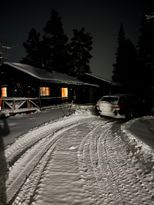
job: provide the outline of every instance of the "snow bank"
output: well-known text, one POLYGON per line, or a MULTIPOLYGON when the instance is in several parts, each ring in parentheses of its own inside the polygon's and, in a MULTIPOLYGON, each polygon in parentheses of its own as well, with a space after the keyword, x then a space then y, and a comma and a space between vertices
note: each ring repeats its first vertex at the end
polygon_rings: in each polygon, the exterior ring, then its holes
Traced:
POLYGON ((94 106, 92 105, 79 105, 75 104, 74 103, 73 108, 75 111, 74 115, 82 115, 80 114, 87 115, 93 115, 94 113, 94 106))
POLYGON ((121 126, 122 136, 123 140, 127 143, 129 148, 128 153, 130 156, 134 164, 135 163, 139 163, 142 168, 143 171, 144 169, 144 173, 147 172, 154 172, 154 117, 148 116, 146 117, 144 117, 131 120, 121 126))

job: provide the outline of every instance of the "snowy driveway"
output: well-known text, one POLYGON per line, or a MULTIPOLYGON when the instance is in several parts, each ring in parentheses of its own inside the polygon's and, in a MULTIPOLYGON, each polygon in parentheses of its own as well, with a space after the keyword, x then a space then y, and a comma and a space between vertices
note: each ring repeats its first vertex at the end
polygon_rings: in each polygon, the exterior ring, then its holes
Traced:
POLYGON ((9 165, 9 172, 8 177, 5 183, 6 195, 6 200, 8 204, 22 204, 26 205, 30 204, 43 205, 51 204, 56 205, 64 204, 65 205, 81 204, 86 205, 106 205, 113 204, 150 205, 154 204, 153 197, 153 191, 152 176, 149 174, 143 176, 141 168, 134 164, 128 152, 128 148, 126 144, 120 137, 120 125, 116 121, 101 118, 91 115, 73 115, 40 127, 28 133, 21 137, 13 144, 5 150, 5 156, 6 160, 9 165))
MULTIPOLYGON (((7 131, 7 135, 3 135, 0 131, 0 137, 3 137, 3 142, 5 146, 6 146, 13 143, 17 137, 23 134, 36 127, 38 127, 42 124, 46 123, 52 120, 55 120, 69 113, 70 109, 70 105, 68 104, 67 106, 67 104, 64 106, 52 106, 51 109, 46 109, 40 112, 38 112, 30 114, 21 114, 7 118, 6 120, 8 132, 7 131)), ((4 124, 2 119, 0 119, 0 128, 4 124)), ((72 109, 71 110, 72 112, 72 109)))

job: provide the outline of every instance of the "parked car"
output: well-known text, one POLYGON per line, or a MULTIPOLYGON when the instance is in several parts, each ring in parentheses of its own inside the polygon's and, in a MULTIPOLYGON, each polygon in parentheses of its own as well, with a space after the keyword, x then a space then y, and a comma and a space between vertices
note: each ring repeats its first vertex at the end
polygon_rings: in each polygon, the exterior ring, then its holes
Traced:
POLYGON ((115 118, 129 118, 129 119, 135 116, 139 116, 144 114, 146 109, 146 105, 145 100, 140 97, 136 95, 132 94, 115 94, 117 95, 113 95, 103 96, 96 104, 96 111, 102 116, 107 116, 115 118))

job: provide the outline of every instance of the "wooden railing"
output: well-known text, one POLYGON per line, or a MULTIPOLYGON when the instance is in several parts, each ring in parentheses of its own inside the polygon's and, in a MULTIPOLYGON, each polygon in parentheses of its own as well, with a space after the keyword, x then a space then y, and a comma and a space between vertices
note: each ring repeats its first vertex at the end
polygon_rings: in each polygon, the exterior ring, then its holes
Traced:
POLYGON ((69 99, 68 98, 56 97, 47 97, 35 98, 17 97, 4 97, 0 99, 0 109, 1 111, 6 113, 9 115, 13 115, 13 114, 29 112, 37 111, 43 108, 44 107, 50 106, 54 104, 58 104, 64 102, 65 102, 69 99))
POLYGON ((28 98, 20 97, 14 98, 10 97, 12 98, 6 98, 6 97, 1 99, 1 110, 4 112, 9 112, 9 114, 13 114, 25 112, 29 112, 36 111, 40 109, 39 104, 39 98, 28 98))

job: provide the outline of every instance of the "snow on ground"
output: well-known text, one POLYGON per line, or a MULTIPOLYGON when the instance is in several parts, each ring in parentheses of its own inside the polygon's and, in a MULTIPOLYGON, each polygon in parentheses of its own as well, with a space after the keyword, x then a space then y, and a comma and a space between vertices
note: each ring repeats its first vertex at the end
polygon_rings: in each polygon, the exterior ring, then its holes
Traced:
POLYGON ((7 180, 5 181, 7 201, 10 204, 41 204, 53 204, 58 205, 65 201, 65 204, 82 204, 86 205, 93 204, 131 204, 135 205, 140 204, 154 204, 153 186, 154 178, 154 153, 153 149, 154 145, 153 139, 154 135, 154 117, 145 117, 134 119, 122 124, 111 118, 104 118, 93 116, 93 106, 72 105, 74 113, 49 122, 31 130, 25 134, 21 136, 12 144, 5 149, 5 160, 7 163, 9 171, 7 180), (113 131, 114 129, 118 131, 115 134, 113 131))
POLYGON ((133 162, 134 160, 134 163, 138 163, 141 166, 145 173, 150 173, 154 175, 154 117, 152 116, 145 116, 143 117, 134 119, 129 121, 121 126, 121 130, 123 134, 125 140, 129 145, 131 149, 130 148, 129 153, 131 156, 133 162))
POLYGON ((15 144, 14 142, 11 146, 9 145, 5 151, 5 156, 7 160, 7 162, 11 165, 14 160, 15 156, 13 155, 18 155, 23 151, 21 150, 26 149, 26 145, 29 146, 35 142, 43 138, 44 136, 44 134, 42 133, 46 132, 47 129, 48 131, 48 133, 53 132, 59 128, 60 127, 62 128, 65 121, 65 127, 67 123, 68 124, 72 124, 71 123, 80 121, 82 119, 90 117, 93 115, 88 106, 83 106, 79 108, 71 115, 62 117, 63 118, 53 121, 52 121, 42 125, 42 126, 34 128, 34 129, 16 139, 15 144))
MULTIPOLYGON (((83 107, 78 108, 76 112, 74 112, 74 114, 60 118, 60 119, 49 122, 39 127, 35 128, 27 133, 21 136, 12 144, 6 148, 5 153, 5 158, 9 167, 9 173, 8 178, 6 182, 7 189, 8 201, 10 201, 18 190, 23 184, 27 177, 32 171, 38 163, 40 159, 44 156, 53 142, 57 138, 59 134, 65 132, 69 129, 79 124, 83 123, 86 119, 94 117, 89 108, 83 106, 83 107)), ((72 148, 70 149, 74 149, 74 147, 72 148)), ((52 151, 52 149, 49 150, 52 151)), ((41 165, 44 166, 46 165, 41 165)), ((40 170, 42 169, 41 167, 40 170)))
MULTIPOLYGON (((150 116, 139 118, 138 118, 131 120, 126 123, 122 124, 121 129, 122 133, 126 136, 127 140, 127 141, 133 149, 133 156, 137 155, 141 155, 147 163, 151 163, 154 164, 154 150, 153 152, 154 144, 154 117, 150 116)), ((60 119, 52 121, 41 126, 37 127, 32 130, 31 130, 26 134, 18 138, 14 144, 9 148, 9 145, 7 148, 5 154, 10 164, 12 159, 14 158, 12 154, 9 153, 16 153, 20 152, 20 148, 22 150, 25 145, 29 139, 32 141, 36 140, 36 136, 37 136, 37 140, 39 140, 39 138, 43 138, 43 133, 46 129, 50 131, 57 128, 62 126, 63 123, 67 121, 69 123, 68 124, 74 121, 79 121, 86 116, 92 116, 93 114, 93 110, 94 110, 92 105, 78 105, 72 104, 72 106, 70 105, 71 110, 72 109, 76 111, 72 114, 68 116, 63 117, 60 119), (16 145, 20 144, 21 140, 23 144, 24 145, 17 149, 16 145), (8 154, 11 158, 10 160, 8 156, 8 154), (11 152, 10 151, 11 148, 11 152)), ((35 142, 31 142, 29 143, 33 143, 35 142)))
MULTIPOLYGON (((131 120, 126 123, 122 124, 121 129, 122 133, 127 137, 127 141, 133 148, 133 156, 138 155, 143 155, 144 159, 144 161, 150 162, 150 163, 154 164, 154 152, 152 148, 154 148, 154 136, 154 117, 148 116, 149 117, 144 117, 131 120), (150 146, 152 145, 153 147, 150 146)), ((29 131, 28 133, 18 138, 14 144, 9 148, 9 145, 6 150, 5 155, 9 162, 14 158, 12 154, 9 153, 11 153, 15 153, 20 152, 20 148, 22 150, 25 145, 24 144, 24 140, 26 144, 29 139, 34 141, 35 140, 37 135, 37 141, 39 138, 43 138, 43 133, 46 129, 50 131, 57 128, 62 126, 63 123, 67 121, 69 125, 69 123, 75 121, 79 121, 86 116, 92 116, 93 114, 93 110, 94 110, 92 105, 77 105, 73 104, 71 108, 75 110, 76 111, 72 114, 68 116, 62 117, 62 118, 58 120, 52 121, 34 129, 29 131), (20 140, 21 142, 22 140, 23 146, 17 149, 16 145, 20 144, 20 140), (8 154, 12 158, 9 160, 8 154), (10 152, 10 148, 12 151, 10 152)))

